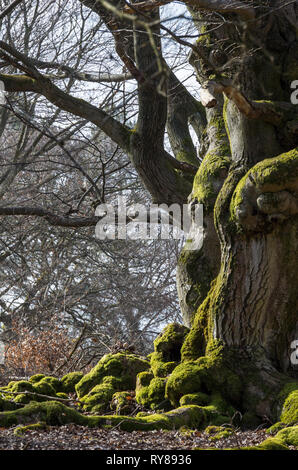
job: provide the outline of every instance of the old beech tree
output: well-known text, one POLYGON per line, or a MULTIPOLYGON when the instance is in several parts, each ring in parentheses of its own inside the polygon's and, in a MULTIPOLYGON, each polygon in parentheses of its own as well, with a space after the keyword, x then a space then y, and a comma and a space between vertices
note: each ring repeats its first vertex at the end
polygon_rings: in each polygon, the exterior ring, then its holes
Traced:
MULTIPOLYGON (((179 358, 181 362, 168 378, 167 395, 177 407, 185 389, 190 393, 220 391, 227 402, 246 415, 248 421, 254 417, 278 419, 278 397, 287 398, 287 392, 297 389, 297 372, 291 361, 291 343, 298 338, 298 291, 297 287, 298 229, 298 105, 291 101, 291 83, 298 79, 297 1, 273 0, 185 0, 186 5, 198 30, 198 38, 190 47, 189 61, 196 71, 201 100, 195 100, 169 68, 163 58, 160 37, 163 26, 158 20, 160 6, 171 2, 167 0, 129 3, 124 0, 77 0, 100 17, 113 36, 116 52, 129 73, 138 83, 138 116, 136 128, 131 129, 92 104, 66 93, 45 73, 58 65, 39 61, 1 41, 0 46, 3 57, 19 68, 18 74, 0 74, 8 92, 31 92, 43 95, 52 104, 70 113, 85 118, 97 126, 129 155, 133 164, 155 203, 204 204, 204 243, 199 251, 182 250, 178 267, 178 292, 185 325, 190 329, 184 340, 179 358), (200 143, 199 156, 190 136, 189 125, 196 131, 200 143), (164 139, 167 130, 173 154, 165 150, 164 139)), ((96 218, 85 219, 49 214, 39 208, 13 207, 0 207, 0 214, 27 214, 46 217, 50 222, 72 227, 95 223, 96 218)))

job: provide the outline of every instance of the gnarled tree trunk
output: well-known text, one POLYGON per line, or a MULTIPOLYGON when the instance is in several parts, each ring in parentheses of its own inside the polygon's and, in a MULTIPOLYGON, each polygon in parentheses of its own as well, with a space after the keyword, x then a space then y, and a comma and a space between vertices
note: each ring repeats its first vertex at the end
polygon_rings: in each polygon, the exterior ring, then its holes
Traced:
POLYGON ((291 344, 298 336, 298 293, 296 276, 298 253, 298 108, 290 102, 291 84, 298 66, 297 17, 297 3, 274 11, 280 2, 271 2, 271 14, 266 8, 268 2, 258 2, 259 7, 248 22, 237 21, 232 13, 229 18, 231 22, 217 29, 209 23, 213 17, 193 8, 192 15, 200 21, 200 31, 204 33, 197 43, 197 50, 191 57, 199 81, 203 87, 202 96, 207 106, 209 148, 194 180, 193 201, 205 204, 205 242, 201 250, 195 253, 184 250, 180 258, 178 269, 178 289, 186 323, 193 325, 182 349, 182 359, 194 361, 203 355, 211 357, 210 349, 221 347, 221 359, 218 364, 219 368, 227 366, 241 378, 243 389, 239 403, 242 410, 273 418, 276 411, 273 406, 277 395, 287 381, 295 380, 298 374, 290 360, 292 352, 291 344), (224 105, 220 104, 222 91, 225 97, 224 105), (216 254, 220 247, 220 263, 216 254), (224 143, 227 138, 229 150, 224 143))

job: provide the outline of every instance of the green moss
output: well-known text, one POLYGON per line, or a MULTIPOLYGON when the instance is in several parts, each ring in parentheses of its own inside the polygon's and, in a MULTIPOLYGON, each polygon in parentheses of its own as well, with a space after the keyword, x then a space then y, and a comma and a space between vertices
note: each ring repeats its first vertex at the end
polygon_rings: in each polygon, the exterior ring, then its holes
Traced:
POLYGON ((55 391, 56 392, 58 392, 62 391, 62 386, 61 381, 57 378, 50 376, 46 376, 41 379, 42 381, 47 383, 51 385, 55 391))
MULTIPOLYGON (((33 384, 33 391, 34 391, 39 394, 44 395, 56 397, 56 392, 52 385, 46 380, 45 379, 44 381, 45 377, 38 382, 33 384)), ((43 398, 38 398, 38 400, 42 399, 43 398)))
POLYGON ((175 323, 173 323, 166 326, 160 335, 154 340, 154 352, 151 356, 150 363, 155 376, 164 377, 170 373, 181 360, 181 355, 180 351, 185 338, 189 330, 185 326, 175 323))
POLYGON ((194 362, 189 362, 178 365, 171 375, 166 385, 166 398, 169 399, 173 406, 177 406, 181 397, 184 395, 194 393, 200 391, 201 387, 201 382, 200 375, 201 367, 194 362))
POLYGON ((152 380, 148 388, 148 403, 151 409, 155 410, 156 409, 167 409, 171 408, 169 401, 165 399, 165 388, 167 379, 157 377, 153 379, 152 380))
POLYGON ((255 447, 252 447, 249 449, 254 450, 288 450, 287 446, 282 443, 283 442, 278 439, 274 438, 268 438, 262 443, 255 447))
POLYGON ((58 398, 67 399, 69 398, 67 394, 63 392, 58 392, 56 395, 58 398))
POLYGON ((7 386, 7 389, 11 389, 14 384, 18 382, 16 381, 10 381, 7 386))
POLYGON ((66 393, 71 393, 75 392, 75 385, 83 378, 84 374, 81 372, 70 372, 62 377, 61 380, 61 387, 63 392, 66 393))
POLYGON ((39 430, 43 430, 47 429, 48 426, 43 422, 37 422, 39 423, 35 423, 24 426, 21 425, 17 427, 14 431, 14 434, 17 436, 21 436, 27 432, 30 431, 39 430))
POLYGON ((199 44, 203 44, 207 46, 211 45, 210 44, 210 34, 208 34, 208 25, 206 24, 201 24, 200 29, 200 34, 196 41, 199 44))
POLYGON ((139 405, 150 408, 150 404, 148 398, 148 390, 149 386, 147 385, 145 386, 140 386, 136 388, 136 400, 139 405))
POLYGON ((230 163, 230 158, 227 156, 222 156, 218 150, 215 150, 208 153, 203 160, 198 171, 195 176, 193 186, 193 197, 197 199, 199 203, 203 204, 204 208, 204 213, 207 214, 213 210, 215 201, 221 186, 227 174, 230 163))
POLYGON ((156 352, 152 354, 151 361, 150 365, 153 372, 156 377, 165 377, 169 375, 175 368, 178 364, 178 362, 171 361, 169 362, 163 362, 163 355, 164 354, 156 352))
POLYGON ((211 397, 205 393, 201 392, 196 392, 198 393, 194 393, 183 395, 179 401, 180 405, 180 406, 191 405, 195 405, 204 406, 210 404, 211 397))
POLYGON ((112 426, 118 425, 121 430, 129 431, 144 430, 146 431, 162 429, 166 430, 179 429, 183 426, 187 426, 191 428, 198 428, 204 419, 204 413, 200 407, 192 406, 187 407, 183 407, 164 413, 151 414, 144 416, 140 416, 136 418, 128 417, 125 418, 117 416, 106 417, 106 422, 112 424, 112 426))
POLYGON ((11 400, 5 399, 0 397, 0 411, 6 411, 15 410, 17 407, 18 406, 10 401, 11 400))
POLYGON ((273 437, 268 438, 264 442, 257 446, 258 449, 263 450, 287 450, 290 448, 287 446, 293 446, 298 447, 298 426, 291 426, 293 427, 288 427, 281 430, 273 437))
POLYGON ((0 413, 0 427, 8 427, 20 424, 32 424, 32 422, 42 421, 50 425, 60 425, 69 423, 73 423, 85 425, 88 424, 88 419, 75 410, 68 407, 61 403, 53 401, 44 402, 40 403, 31 401, 30 403, 22 408, 12 411, 5 411, 0 413))
POLYGON ((10 388, 11 392, 15 393, 18 392, 26 392, 26 391, 30 392, 34 392, 34 387, 29 381, 21 380, 22 381, 15 382, 10 388))
POLYGON ((191 407, 179 408, 170 412, 157 414, 152 414, 136 418, 113 415, 107 416, 86 416, 73 409, 68 407, 61 403, 53 401, 39 403, 33 402, 20 409, 13 411, 0 412, 0 427, 7 427, 14 426, 19 424, 26 425, 36 422, 43 422, 49 425, 61 425, 71 423, 93 427, 100 426, 118 426, 120 429, 130 431, 137 430, 178 429, 184 425, 191 427, 197 427, 201 422, 204 416, 202 409, 195 406, 191 407))
POLYGON ((145 359, 133 354, 117 353, 119 354, 108 354, 103 357, 95 367, 76 384, 75 388, 79 398, 81 398, 89 393, 95 386, 100 384, 106 376, 113 376, 118 378, 122 378, 124 389, 134 389, 136 384, 136 377, 139 372, 149 369, 149 363, 145 359))
POLYGON ((29 379, 30 382, 32 383, 36 383, 38 382, 46 376, 43 374, 36 374, 32 376, 29 379))
MULTIPOLYGON (((282 412, 281 411, 280 421, 289 425, 290 424, 294 424, 298 423, 298 387, 297 389, 291 392, 287 397, 283 405, 282 412)), ((297 383, 296 386, 297 388, 297 383)))
POLYGON ((111 401, 112 397, 115 392, 113 385, 108 383, 104 383, 97 385, 86 395, 79 400, 83 403, 83 409, 86 411, 93 411, 102 412, 108 409, 110 401, 111 401), (94 409, 92 408, 97 407, 94 409))
POLYGON ((100 413, 109 409, 112 398, 116 392, 124 392, 135 389, 136 383, 136 378, 139 373, 146 371, 150 367, 148 361, 136 355, 123 353, 105 355, 94 368, 77 383, 75 387, 80 400, 83 404, 83 410, 100 413))
POLYGON ((210 116, 207 128, 207 132, 209 139, 212 143, 199 168, 194 180, 192 193, 194 198, 204 205, 204 213, 205 215, 212 212, 217 196, 224 181, 227 175, 231 159, 231 151, 223 114, 214 108, 210 116))
POLYGON ((275 437, 281 440, 285 445, 298 447, 298 425, 290 427, 288 427, 279 431, 275 437))
MULTIPOLYGON (((0 412, 0 427, 8 427, 18 425, 30 425, 37 422, 42 422, 48 425, 61 425, 71 423, 92 427, 112 427, 116 426, 120 429, 125 431, 144 430, 148 431, 162 429, 166 430, 179 429, 184 426, 190 429, 204 429, 209 425, 222 425, 227 417, 222 416, 213 406, 204 407, 193 405, 181 407, 167 412, 151 414, 140 413, 135 417, 118 415, 98 416, 83 415, 77 411, 59 402, 53 401, 39 403, 37 402, 31 402, 22 408, 12 411, 0 412)), ((293 442, 296 435, 289 432, 287 438, 289 442, 293 442)))
POLYGON ((148 373, 148 375, 137 379, 136 394, 136 399, 137 403, 147 408, 154 409, 167 409, 171 408, 169 401, 165 399, 165 390, 166 378, 154 377, 152 373, 148 373))
POLYGON ((247 199, 246 194, 248 186, 251 186, 253 181, 256 194, 275 192, 283 190, 297 191, 297 185, 298 157, 298 148, 297 148, 273 158, 263 160, 250 169, 246 174, 239 182, 231 200, 230 209, 230 213, 232 220, 237 221, 239 208, 240 208, 245 204, 247 199))
POLYGON ((34 399, 34 395, 26 394, 20 394, 14 397, 14 399, 15 403, 20 404, 27 404, 34 399))
MULTIPOLYGON (((219 342, 215 342, 210 341, 206 350, 206 356, 201 357, 194 361, 190 361, 182 362, 173 372, 167 381, 166 390, 166 397, 171 401, 172 405, 176 406, 183 395, 201 392, 213 393, 213 401, 215 402, 217 398, 221 403, 216 403, 215 407, 223 409, 222 406, 225 402, 221 397, 226 398, 236 404, 241 401, 242 391, 242 384, 240 379, 236 374, 232 372, 228 366, 231 360, 224 348, 219 342)), ((230 410, 226 409, 227 413, 230 410)))
POLYGON ((131 392, 123 391, 119 392, 117 392, 113 394, 111 405, 111 409, 115 410, 116 414, 120 415, 124 415, 131 414, 131 411, 132 413, 135 402, 132 396, 131 392))
POLYGON ((222 426, 216 426, 212 425, 214 426, 209 426, 205 429, 205 433, 208 435, 210 440, 212 441, 216 441, 220 439, 230 437, 233 433, 234 435, 234 431, 232 427, 222 426))
POLYGON ((136 386, 136 390, 140 389, 141 387, 148 386, 153 378, 154 378, 154 375, 152 371, 150 369, 149 371, 145 371, 140 373, 137 375, 136 386))

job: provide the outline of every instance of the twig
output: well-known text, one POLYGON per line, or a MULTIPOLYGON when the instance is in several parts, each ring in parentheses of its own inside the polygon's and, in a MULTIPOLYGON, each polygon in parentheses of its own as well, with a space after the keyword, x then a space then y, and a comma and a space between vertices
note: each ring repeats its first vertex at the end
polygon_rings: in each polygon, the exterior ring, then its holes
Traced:
POLYGON ((57 397, 48 396, 48 395, 41 394, 34 392, 27 391, 19 392, 15 392, 0 390, 0 394, 1 393, 12 395, 33 395, 37 397, 45 398, 56 401, 65 402, 69 403, 70 402, 83 403, 79 400, 75 399, 65 399, 57 397))

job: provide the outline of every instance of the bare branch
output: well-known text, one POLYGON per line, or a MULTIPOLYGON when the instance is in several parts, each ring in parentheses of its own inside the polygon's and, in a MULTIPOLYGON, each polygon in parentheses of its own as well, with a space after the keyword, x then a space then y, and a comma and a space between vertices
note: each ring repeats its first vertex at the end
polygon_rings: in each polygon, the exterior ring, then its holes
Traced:
POLYGON ((1 20, 13 11, 23 0, 14 0, 9 6, 0 13, 0 20, 1 20))
POLYGON ((0 78, 4 83, 6 91, 11 92, 21 91, 26 92, 33 92, 38 93, 46 97, 52 103, 59 108, 88 120, 97 126, 122 148, 127 151, 129 150, 129 137, 130 135, 129 128, 122 124, 104 111, 82 99, 78 99, 71 95, 66 93, 53 84, 50 80, 42 76, 37 79, 24 75, 10 75, 0 74, 0 78))
MULTIPOLYGON (((210 11, 214 11, 219 12, 223 14, 228 13, 233 13, 238 15, 244 20, 253 20, 255 17, 255 12, 254 8, 243 2, 231 0, 185 0, 184 3, 191 6, 210 11)), ((146 1, 132 4, 132 6, 129 5, 124 9, 128 12, 132 12, 136 8, 141 11, 150 11, 160 6, 165 5, 172 2, 168 0, 155 1, 153 0, 146 2, 146 1)))

